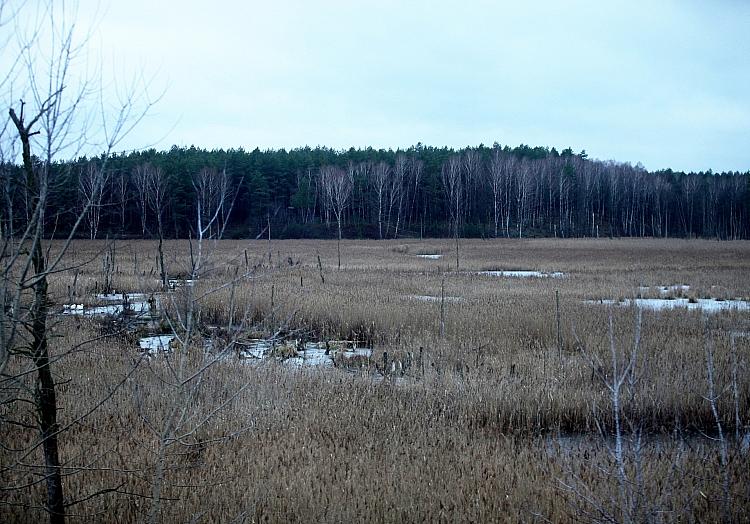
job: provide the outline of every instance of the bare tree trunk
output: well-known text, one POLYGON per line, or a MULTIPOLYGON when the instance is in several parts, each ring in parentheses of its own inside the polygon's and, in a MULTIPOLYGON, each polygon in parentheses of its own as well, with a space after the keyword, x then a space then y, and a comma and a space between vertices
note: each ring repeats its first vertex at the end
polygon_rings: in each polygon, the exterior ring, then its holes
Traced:
POLYGON ((459 233, 460 221, 463 214, 464 198, 464 186, 461 174, 461 163, 459 156, 455 155, 448 159, 442 168, 443 187, 449 203, 450 218, 453 222, 456 251, 456 269, 458 272, 459 266, 459 233))
POLYGON ((713 342, 710 337, 709 331, 707 326, 705 326, 705 342, 706 366, 708 389, 708 393, 704 398, 708 400, 715 421, 717 432, 717 439, 720 445, 720 461, 723 480, 722 483, 722 522, 728 523, 731 522, 730 510, 731 506, 730 475, 729 466, 728 445, 723 430, 720 416, 718 411, 717 400, 719 396, 716 392, 714 373, 713 342))
POLYGON ((324 193, 326 208, 333 210, 337 222, 338 236, 337 248, 338 254, 338 268, 341 269, 340 243, 341 245, 342 229, 341 224, 344 211, 349 202, 352 192, 354 167, 350 164, 348 171, 343 170, 332 166, 322 166, 320 173, 321 183, 324 193))
POLYGON ((3 177, 4 179, 4 194, 6 202, 6 228, 0 238, 13 239, 14 235, 15 222, 14 217, 14 202, 12 184, 13 186, 12 177, 12 171, 9 169, 4 169, 3 177))
POLYGON ((340 248, 342 235, 341 226, 341 221, 340 217, 337 217, 338 233, 337 249, 338 259, 338 268, 340 271, 341 267, 341 252, 340 248))
POLYGON ((456 271, 460 270, 459 269, 459 254, 460 250, 459 241, 459 225, 457 220, 454 227, 455 231, 455 236, 456 258, 456 271))
POLYGON ((138 206, 141 212, 140 221, 141 222, 142 238, 145 238, 146 234, 146 230, 147 214, 149 206, 149 179, 148 164, 143 164, 145 165, 136 166, 132 174, 132 178, 138 197, 138 206))
POLYGON ((37 381, 35 389, 35 406, 39 419, 38 423, 42 439, 47 490, 47 510, 50 515, 50 522, 54 524, 63 523, 65 519, 64 499, 58 448, 57 404, 54 379, 50 367, 47 339, 48 289, 46 274, 46 264, 41 244, 43 227, 43 209, 46 196, 46 187, 37 187, 30 151, 30 128, 34 121, 27 127, 23 120, 23 110, 20 119, 12 108, 9 113, 18 131, 23 149, 22 155, 27 187, 35 199, 40 211, 37 217, 36 231, 32 247, 32 262, 36 278, 33 285, 34 298, 30 311, 33 359, 37 370, 37 381))
MULTIPOLYGON (((378 227, 379 239, 383 239, 383 199, 388 189, 388 182, 391 171, 390 167, 386 162, 381 162, 374 166, 370 172, 370 183, 375 190, 377 196, 378 216, 378 227)), ((386 236, 387 234, 387 227, 386 229, 386 236)))
POLYGON ((34 286, 34 303, 31 309, 34 363, 37 368, 37 381, 35 394, 36 406, 39 418, 39 427, 42 439, 47 489, 47 509, 50 515, 50 522, 54 524, 65 522, 64 500, 57 438, 58 428, 55 384, 50 367, 47 339, 48 286, 45 274, 46 268, 40 240, 35 245, 32 257, 35 273, 41 276, 34 286))
POLYGON ((128 180, 126 171, 121 171, 115 185, 115 189, 118 201, 119 208, 120 230, 121 236, 125 231, 125 222, 127 207, 128 180))
POLYGON ((164 258, 163 251, 163 237, 160 226, 159 231, 159 236, 158 251, 160 271, 160 277, 162 285, 162 289, 167 289, 167 278, 165 268, 164 258))
POLYGON ((148 164, 145 164, 136 169, 136 174, 142 177, 147 189, 148 193, 147 203, 157 217, 157 231, 159 239, 158 250, 158 258, 162 288, 167 289, 168 281, 164 262, 163 247, 164 236, 163 217, 165 209, 167 205, 167 193, 168 182, 161 169, 148 164))
POLYGON ((445 333, 445 279, 443 276, 441 283, 441 299, 440 322, 440 337, 444 339, 445 333))
POLYGON ((79 176, 79 191, 89 228, 89 235, 91 240, 96 239, 101 218, 102 202, 104 195, 105 186, 108 180, 108 175, 97 166, 94 161, 90 161, 87 166, 83 169, 79 176))
POLYGON ((270 211, 267 214, 267 233, 268 255, 268 262, 270 268, 272 264, 272 241, 271 230, 270 211))

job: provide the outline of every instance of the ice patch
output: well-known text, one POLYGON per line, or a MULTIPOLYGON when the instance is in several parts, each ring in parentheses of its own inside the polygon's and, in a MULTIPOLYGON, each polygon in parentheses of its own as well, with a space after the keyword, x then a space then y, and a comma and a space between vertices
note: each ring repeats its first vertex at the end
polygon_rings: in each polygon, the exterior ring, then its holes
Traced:
POLYGON ((106 303, 103 305, 66 304, 63 307, 63 314, 68 315, 89 316, 94 317, 109 316, 132 315, 141 317, 151 313, 152 308, 158 309, 157 300, 153 295, 150 297, 143 293, 122 294, 116 293, 110 294, 98 294, 95 296, 98 301, 106 303))
POLYGON ((508 271, 504 270, 498 270, 496 271, 481 271, 476 274, 488 276, 511 278, 564 278, 566 275, 562 272, 546 272, 530 270, 512 270, 508 271))
POLYGON ((195 280, 191 279, 168 279, 168 287, 173 290, 180 287, 186 286, 190 287, 194 286, 195 280))
POLYGON ((685 298, 669 299, 650 299, 639 298, 635 299, 626 299, 618 301, 606 299, 602 300, 587 300, 583 303, 589 304, 612 305, 627 307, 633 305, 638 308, 652 310, 656 311, 680 309, 691 310, 700 310, 709 313, 715 313, 721 311, 731 310, 740 311, 750 311, 750 302, 741 300, 698 299, 691 301, 685 298))
MULTIPOLYGON (((670 294, 679 294, 688 292, 690 289, 690 285, 680 284, 675 285, 665 286, 654 286, 654 289, 658 290, 659 294, 662 296, 670 294)), ((640 292, 648 292, 653 288, 650 286, 640 286, 639 289, 640 292)))
POLYGON ((84 306, 83 304, 65 304, 67 305, 63 305, 64 309, 63 313, 66 314, 73 314, 71 315, 79 314, 83 314, 84 306))
POLYGON ((334 365, 334 358, 338 356, 349 359, 358 356, 368 358, 372 357, 372 350, 368 348, 348 348, 339 350, 331 349, 327 349, 325 343, 319 342, 306 343, 303 350, 297 352, 297 356, 284 360, 285 363, 302 367, 316 366, 331 367, 334 365))
POLYGON ((271 341, 262 339, 255 339, 236 343, 240 349, 239 354, 241 358, 257 360, 263 360, 272 358, 284 364, 299 367, 333 367, 335 357, 342 357, 346 359, 358 357, 370 358, 372 354, 372 349, 366 348, 346 347, 346 342, 335 341, 325 342, 306 342, 302 349, 296 349, 297 342, 290 342, 274 345, 271 341), (287 356, 283 353, 292 353, 287 356))
POLYGON ((444 256, 440 254, 420 254, 415 256, 419 257, 432 260, 436 260, 440 259, 444 256))
POLYGON ((63 306, 63 314, 68 315, 93 316, 116 316, 126 314, 124 313, 139 315, 150 312, 150 307, 147 301, 134 301, 128 303, 127 310, 124 304, 115 304, 103 306, 85 306, 81 304, 75 304, 71 305, 67 304, 63 306))
POLYGON ((143 350, 150 353, 160 352, 169 350, 171 341, 176 337, 173 335, 157 335, 155 336, 149 336, 139 339, 139 347, 143 350))
POLYGON ((331 351, 327 351, 324 345, 313 343, 306 343, 302 351, 298 351, 296 357, 285 359, 284 363, 291 365, 302 367, 333 367, 334 363, 334 355, 331 351))
POLYGON ((112 293, 110 294, 97 294, 96 297, 98 300, 109 301, 123 301, 127 298, 128 301, 135 302, 144 302, 148 299, 145 293, 127 293, 123 294, 117 293, 112 293))
MULTIPOLYGON (((410 299, 428 302, 439 302, 443 299, 439 296, 421 295, 411 295, 411 296, 406 297, 410 299)), ((445 296, 444 298, 446 302, 459 302, 464 301, 462 297, 449 296, 445 296)))

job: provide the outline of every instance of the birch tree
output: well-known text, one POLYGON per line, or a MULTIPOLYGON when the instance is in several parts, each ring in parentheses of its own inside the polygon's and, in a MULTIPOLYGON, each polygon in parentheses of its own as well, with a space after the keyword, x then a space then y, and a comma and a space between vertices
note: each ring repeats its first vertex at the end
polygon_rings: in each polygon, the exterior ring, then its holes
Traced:
POLYGON ((237 195, 238 191, 234 186, 225 170, 219 171, 213 168, 202 168, 192 179, 193 187, 196 194, 196 202, 200 220, 202 224, 211 224, 206 233, 206 238, 220 238, 223 234, 227 223, 227 219, 237 195))
POLYGON ((128 172, 122 169, 115 178, 113 186, 113 197, 118 208, 119 212, 119 226, 121 235, 125 232, 125 227, 127 206, 129 201, 129 196, 128 192, 129 186, 129 179, 128 172))
POLYGON ((166 290, 168 283, 168 279, 165 267, 163 250, 164 234, 164 216, 168 203, 168 180, 161 168, 146 163, 143 168, 147 185, 147 199, 149 207, 156 218, 157 223, 158 245, 158 258, 162 288, 166 290))
POLYGON ((398 238, 399 227, 400 225, 404 194, 404 182, 406 178, 407 168, 407 156, 400 152, 396 157, 391 179, 389 186, 389 201, 388 222, 390 225, 391 216, 394 205, 396 206, 396 212, 397 216, 395 226, 394 238, 398 238))
POLYGON ((388 186, 391 170, 390 166, 384 162, 380 162, 375 165, 371 172, 371 185, 375 192, 377 204, 377 214, 379 239, 383 239, 383 211, 384 201, 387 195, 388 186))
POLYGON ((464 214, 470 216, 474 214, 477 203, 477 188, 481 182, 482 160, 479 150, 467 148, 462 156, 461 161, 464 178, 464 197, 465 201, 464 208, 464 214))
POLYGON ((338 234, 337 250, 338 258, 338 268, 341 269, 341 252, 340 247, 342 235, 342 220, 344 211, 349 204, 353 185, 353 171, 347 171, 335 166, 323 166, 320 171, 320 181, 323 189, 326 205, 333 213, 336 219, 338 234))
POLYGON ((489 168, 487 172, 488 181, 493 195, 493 209, 494 231, 494 236, 498 238, 498 233, 501 214, 500 208, 502 200, 504 187, 503 182, 504 178, 503 173, 503 165, 504 161, 502 152, 499 146, 494 146, 490 159, 489 168))
POLYGON ((79 195, 82 208, 87 210, 85 214, 89 232, 90 239, 96 239, 98 233, 105 190, 109 180, 109 172, 102 172, 96 162, 91 161, 83 168, 79 177, 79 195))
POLYGON ((408 183, 411 193, 411 199, 410 203, 407 196, 407 201, 409 204, 409 215, 408 217, 410 225, 418 213, 417 210, 417 204, 420 192, 419 189, 422 181, 422 177, 424 169, 424 162, 414 155, 412 155, 409 160, 408 183))
POLYGON ((526 207, 529 194, 529 190, 532 179, 530 162, 525 160, 520 163, 515 174, 516 200, 518 234, 521 239, 523 235, 523 229, 526 217, 527 211, 526 207))
POLYGON ((461 220, 464 209, 464 181, 462 175, 461 157, 457 155, 453 155, 443 164, 442 171, 442 175, 443 187, 447 198, 450 221, 452 226, 456 250, 456 269, 458 272, 459 266, 459 236, 461 220))
POLYGON ((144 163, 137 166, 133 169, 132 176, 132 181, 135 187, 136 191, 138 206, 140 213, 141 234, 145 238, 147 227, 147 215, 149 208, 148 198, 149 184, 149 177, 150 175, 147 169, 148 164, 144 163))

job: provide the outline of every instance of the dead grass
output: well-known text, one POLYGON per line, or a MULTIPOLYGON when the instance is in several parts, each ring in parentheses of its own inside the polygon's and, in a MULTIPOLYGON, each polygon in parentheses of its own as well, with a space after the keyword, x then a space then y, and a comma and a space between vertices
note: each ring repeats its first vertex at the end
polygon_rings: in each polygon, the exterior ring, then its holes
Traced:
MULTIPOLYGON (((539 515, 554 522, 585 520, 584 487, 610 510, 616 488, 611 457, 596 431, 596 422, 610 427, 609 398, 588 356, 608 354, 607 308, 583 304, 584 299, 636 297, 640 286, 689 284, 691 297, 750 298, 750 243, 670 240, 541 240, 463 241, 459 274, 448 254, 438 261, 416 257, 420 253, 451 253, 451 241, 346 241, 342 243, 342 271, 336 270, 335 242, 274 241, 270 267, 266 242, 224 241, 212 247, 211 270, 195 285, 198 295, 255 266, 253 277, 234 289, 239 311, 256 321, 255 331, 271 331, 283 323, 321 338, 375 341, 374 359, 355 363, 374 367, 386 350, 393 361, 423 351, 423 366, 414 365, 405 377, 382 380, 339 370, 297 371, 272 363, 253 365, 229 359, 210 367, 188 411, 196 420, 227 402, 205 428, 171 447, 162 521, 229 521, 243 515, 247 521, 541 521, 539 515), (566 272, 567 279, 511 279, 473 274, 488 267, 566 272), (439 337, 440 303, 408 300, 409 295, 440 295, 443 277, 446 295, 464 298, 446 305, 446 337, 439 337), (562 360, 557 352, 554 291, 560 292, 563 341, 562 360), (574 445, 556 444, 555 434, 589 434, 573 440, 574 445), (320 282, 317 255, 323 260, 325 283, 320 282)), ((168 356, 140 362, 134 339, 115 335, 91 344, 57 364, 62 424, 75 420, 107 394, 111 399, 63 435, 62 458, 71 469, 64 485, 71 500, 108 486, 120 489, 70 509, 95 520, 132 521, 145 519, 158 439, 150 427, 164 418, 169 400, 168 356)), ((704 330, 699 312, 644 312, 638 394, 624 406, 629 419, 641 422, 649 435, 713 429, 706 393, 704 330)), ((721 476, 717 449, 708 438, 692 436, 685 442, 664 437, 646 447, 643 498, 662 510, 662 520, 716 520, 720 518, 721 476)), ((118 243, 114 280, 117 291, 142 292, 159 288, 153 243, 118 243)), ((720 389, 730 382, 729 330, 748 330, 748 313, 723 313, 710 319, 720 389)), ((106 332, 95 320, 64 317, 56 327, 53 351, 60 352, 106 332)), ((747 456, 736 451, 730 462, 735 521, 748 519, 747 456)), ((230 288, 205 296, 200 312, 203 324, 227 323, 230 288)), ((741 419, 750 421, 750 359, 747 339, 739 339, 743 365, 739 368, 741 419)), ((625 350, 632 342, 635 311, 627 308, 612 309, 617 346, 625 350)), ((79 268, 76 296, 87 297, 102 285, 99 263, 79 268)), ((167 243, 169 275, 186 274, 189 253, 186 241, 167 243)), ((44 489, 40 485, 4 494, 6 501, 42 505, 44 489)), ((33 432, 2 424, 0 441, 19 448, 34 438, 33 432)), ((71 266, 95 256, 103 242, 79 242, 69 258, 71 266)), ((0 477, 5 487, 39 478, 33 468, 20 467, 0 477)), ((75 278, 72 273, 61 273, 50 289, 62 305, 75 278)), ((43 511, 0 506, 8 520, 40 520, 43 511)), ((733 426, 732 396, 725 393, 718 402, 726 429, 733 426)), ((19 452, 0 451, 3 465, 19 459, 19 452)), ((180 290, 170 307, 179 308, 180 290)))

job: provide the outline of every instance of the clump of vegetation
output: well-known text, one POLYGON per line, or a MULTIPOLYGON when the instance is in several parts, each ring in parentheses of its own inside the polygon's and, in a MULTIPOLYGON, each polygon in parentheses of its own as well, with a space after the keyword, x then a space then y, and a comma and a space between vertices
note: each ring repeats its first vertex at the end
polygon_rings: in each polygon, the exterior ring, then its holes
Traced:
POLYGON ((299 350, 299 344, 297 340, 291 340, 289 341, 282 342, 273 345, 270 355, 277 358, 282 359, 286 359, 296 357, 299 350))

